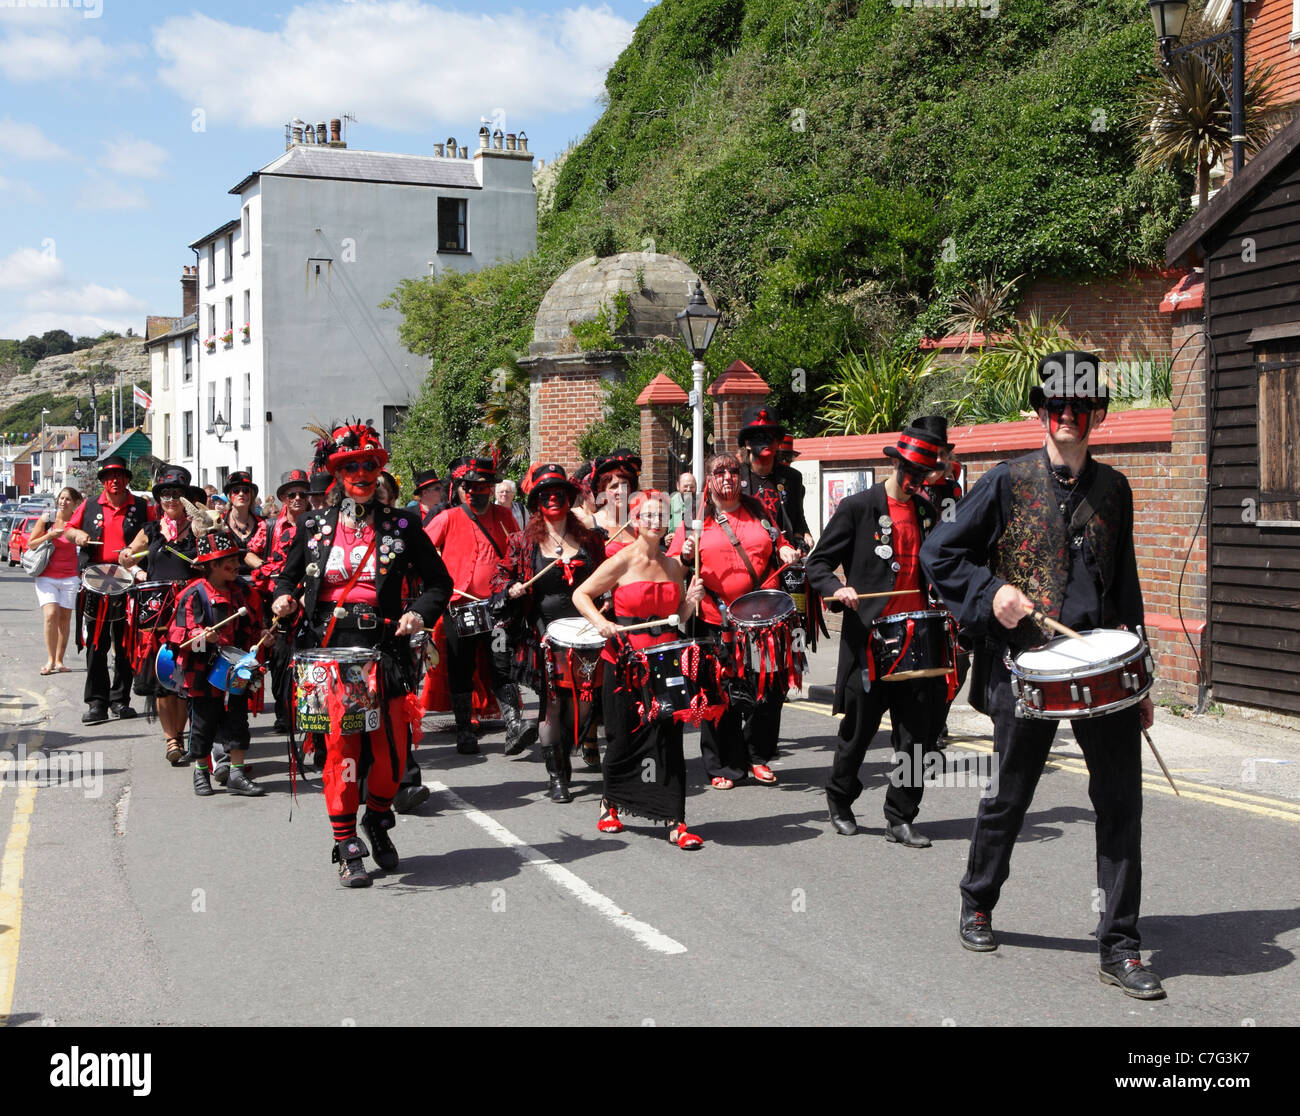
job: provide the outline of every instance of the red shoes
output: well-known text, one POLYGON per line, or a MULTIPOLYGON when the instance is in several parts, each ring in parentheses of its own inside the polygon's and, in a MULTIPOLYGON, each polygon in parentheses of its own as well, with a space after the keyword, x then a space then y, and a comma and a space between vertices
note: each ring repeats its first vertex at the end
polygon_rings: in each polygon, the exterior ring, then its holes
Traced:
POLYGON ((678 823, 674 826, 669 826, 667 833, 668 840, 684 850, 695 850, 701 848, 704 843, 701 837, 688 831, 685 823, 678 823))
POLYGON ((753 777, 757 782, 768 785, 773 785, 777 784, 778 780, 776 776, 766 764, 759 764, 751 766, 751 773, 753 777))
POLYGON ((624 830, 624 826, 618 816, 617 808, 612 806, 606 806, 598 822, 597 829, 603 833, 619 833, 624 830))

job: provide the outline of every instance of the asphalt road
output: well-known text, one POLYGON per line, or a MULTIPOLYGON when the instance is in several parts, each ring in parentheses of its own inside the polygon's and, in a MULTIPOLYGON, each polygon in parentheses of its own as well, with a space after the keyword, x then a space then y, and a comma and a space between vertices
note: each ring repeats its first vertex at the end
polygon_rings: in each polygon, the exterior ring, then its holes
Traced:
MULTIPOLYGON (((935 845, 911 851, 882 839, 887 734, 868 755, 856 838, 834 835, 822 799, 837 723, 824 703, 787 705, 777 788, 707 789, 694 732, 687 735, 690 825, 707 843, 689 854, 667 844, 658 827, 634 824, 621 836, 598 835, 599 773, 576 773, 572 805, 546 801, 542 763, 503 757, 499 730, 485 737, 483 757, 458 757, 449 732, 429 732, 418 754, 433 797, 393 832, 403 863, 368 890, 342 890, 329 861, 331 835, 315 776, 290 797, 286 762, 267 715, 255 723, 252 759, 266 798, 194 797, 188 769, 167 766, 160 732, 141 718, 82 729, 84 671, 43 679, 39 620, 30 579, 5 567, 0 573, 0 741, 9 758, 0 792, 0 1017, 12 1024, 137 1025, 905 1025, 1153 1028, 1295 1024, 1300 995, 1298 882, 1300 809, 1292 797, 1213 789, 1176 799, 1151 781, 1145 800, 1143 943, 1170 996, 1164 1002, 1138 1002, 1097 981, 1093 823, 1085 773, 1067 745, 1040 782, 995 920, 1002 948, 988 956, 964 952, 956 937, 958 893, 979 786, 957 774, 927 792, 918 824, 935 845), (32 757, 37 748, 64 766, 56 779, 32 757)), ((987 721, 955 710, 950 770, 988 756, 987 721)), ((449 718, 428 718, 425 729, 448 728, 449 718)))

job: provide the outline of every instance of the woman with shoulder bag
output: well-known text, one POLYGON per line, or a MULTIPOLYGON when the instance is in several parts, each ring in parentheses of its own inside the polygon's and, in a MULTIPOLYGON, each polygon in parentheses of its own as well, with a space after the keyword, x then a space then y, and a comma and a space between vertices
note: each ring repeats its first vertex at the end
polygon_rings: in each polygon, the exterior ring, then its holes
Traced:
POLYGON ((43 571, 35 579, 36 594, 44 615, 44 634, 48 660, 39 673, 46 675, 69 671, 63 660, 69 637, 79 584, 77 547, 65 534, 69 518, 82 501, 82 496, 77 490, 67 487, 58 494, 52 520, 43 515, 37 520, 31 536, 29 549, 47 538, 51 541, 52 551, 43 571))

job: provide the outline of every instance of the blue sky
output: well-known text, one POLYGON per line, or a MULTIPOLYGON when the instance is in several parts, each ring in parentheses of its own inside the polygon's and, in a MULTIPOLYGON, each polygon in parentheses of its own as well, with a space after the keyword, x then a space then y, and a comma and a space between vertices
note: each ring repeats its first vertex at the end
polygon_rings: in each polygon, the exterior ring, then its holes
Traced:
POLYGON ((180 314, 180 268, 195 261, 187 244, 238 214, 230 187, 283 152, 284 123, 297 116, 309 122, 356 114, 346 136, 352 148, 432 154, 432 144, 453 136, 473 148, 482 116, 504 120, 504 131, 527 131, 531 149, 548 161, 587 131, 599 114, 603 77, 648 9, 646 0, 526 0, 472 4, 411 0, 336 0, 275 6, 241 0, 187 6, 150 0, 0 0, 0 337, 18 337, 62 327, 76 335, 143 327, 146 314, 180 314))

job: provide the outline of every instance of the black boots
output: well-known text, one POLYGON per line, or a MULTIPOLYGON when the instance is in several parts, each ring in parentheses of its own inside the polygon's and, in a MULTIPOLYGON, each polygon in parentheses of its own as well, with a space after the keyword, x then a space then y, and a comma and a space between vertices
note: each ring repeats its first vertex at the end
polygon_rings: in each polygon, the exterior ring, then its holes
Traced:
POLYGON ((332 850, 332 862, 338 864, 339 879, 342 886, 350 888, 371 887, 372 881, 362 862, 362 858, 369 854, 367 847, 358 837, 354 836, 343 841, 336 842, 332 850))
POLYGON ((477 737, 472 728, 472 696, 468 694, 453 694, 452 699, 453 710, 457 731, 456 748, 458 753, 468 755, 479 754, 480 750, 477 737))
POLYGON ((374 856, 378 865, 385 870, 394 870, 399 864, 398 853, 387 832, 395 826, 395 819, 391 811, 378 812, 367 809, 361 824, 366 831, 374 851, 374 856))
POLYGON ((522 713, 522 700, 518 686, 513 683, 500 686, 496 693, 506 727, 506 737, 504 754, 512 756, 524 752, 537 738, 537 727, 529 723, 522 713))
POLYGON ((549 776, 547 795, 556 803, 567 803, 573 801, 568 785, 571 774, 570 758, 567 747, 563 745, 558 747, 542 745, 541 752, 549 776))

